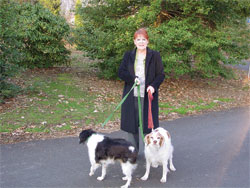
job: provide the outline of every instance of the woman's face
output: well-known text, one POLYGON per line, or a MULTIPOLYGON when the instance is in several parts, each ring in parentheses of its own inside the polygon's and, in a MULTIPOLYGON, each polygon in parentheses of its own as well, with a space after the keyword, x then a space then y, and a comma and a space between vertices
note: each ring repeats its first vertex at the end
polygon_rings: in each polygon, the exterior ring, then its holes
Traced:
POLYGON ((137 49, 142 50, 146 49, 148 44, 148 40, 142 35, 139 35, 134 39, 134 43, 137 48, 137 49))

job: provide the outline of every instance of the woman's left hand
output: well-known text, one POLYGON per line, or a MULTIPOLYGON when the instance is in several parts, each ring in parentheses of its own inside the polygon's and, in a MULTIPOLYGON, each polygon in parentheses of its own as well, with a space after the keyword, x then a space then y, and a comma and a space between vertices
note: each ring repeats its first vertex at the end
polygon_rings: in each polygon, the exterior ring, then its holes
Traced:
POLYGON ((149 92, 150 91, 152 95, 155 91, 155 90, 152 86, 148 86, 147 88, 147 92, 149 92))

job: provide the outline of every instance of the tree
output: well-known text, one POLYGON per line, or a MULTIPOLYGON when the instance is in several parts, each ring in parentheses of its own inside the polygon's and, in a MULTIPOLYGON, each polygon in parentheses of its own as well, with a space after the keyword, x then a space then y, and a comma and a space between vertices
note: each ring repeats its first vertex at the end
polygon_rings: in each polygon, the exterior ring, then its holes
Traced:
POLYGON ((58 15, 60 14, 60 10, 61 0, 39 0, 39 1, 42 5, 50 10, 53 14, 58 15))
POLYGON ((88 56, 102 60, 98 65, 102 72, 102 75, 107 78, 117 78, 117 70, 125 51, 133 48, 133 34, 135 30, 141 27, 146 27, 149 33, 150 41, 150 47, 156 50, 160 51, 167 76, 179 76, 184 74, 205 76, 207 77, 222 76, 227 77, 231 72, 222 65, 230 63, 239 63, 241 60, 249 57, 249 30, 246 25, 246 17, 249 16, 250 8, 249 0, 215 0, 211 1, 207 0, 147 0, 143 1, 139 0, 89 0, 85 7, 78 8, 76 13, 81 19, 81 25, 76 28, 75 33, 75 38, 78 49, 85 51, 88 56))
POLYGON ((51 67, 55 65, 67 64, 68 62, 70 52, 65 47, 65 40, 69 33, 70 29, 64 18, 54 15, 47 9, 38 3, 33 4, 29 3, 16 3, 13 1, 5 0, 1 0, 1 15, 0 19, 1 25, 0 35, 1 39, 1 60, 5 62, 19 65, 26 68, 35 68, 33 67, 44 68, 51 67))
POLYGON ((22 68, 45 68, 52 67, 56 65, 63 65, 69 63, 69 56, 70 52, 65 47, 65 37, 68 36, 70 29, 64 18, 55 15, 38 3, 34 1, 33 3, 19 3, 12 0, 0 0, 0 101, 7 97, 11 97, 18 93, 21 89, 19 87, 12 84, 7 81, 9 77, 13 76, 13 74, 22 68))
POLYGON ((19 12, 19 23, 22 23, 18 29, 19 33, 19 38, 23 43, 23 47, 21 50, 24 55, 24 60, 18 65, 30 68, 34 68, 36 67, 41 68, 45 68, 52 67, 55 65, 60 65, 67 64, 68 62, 70 52, 65 47, 65 40, 69 34, 70 28, 66 21, 63 17, 55 15, 38 3, 33 5, 29 3, 23 3, 19 12))
POLYGON ((17 13, 18 5, 11 2, 7 0, 0 0, 0 103, 3 102, 3 98, 12 97, 18 93, 22 89, 16 85, 10 83, 6 80, 17 73, 19 69, 17 65, 13 64, 14 62, 17 63, 22 61, 22 55, 19 50, 23 44, 17 39, 18 33, 18 26, 16 16, 17 18, 17 13))

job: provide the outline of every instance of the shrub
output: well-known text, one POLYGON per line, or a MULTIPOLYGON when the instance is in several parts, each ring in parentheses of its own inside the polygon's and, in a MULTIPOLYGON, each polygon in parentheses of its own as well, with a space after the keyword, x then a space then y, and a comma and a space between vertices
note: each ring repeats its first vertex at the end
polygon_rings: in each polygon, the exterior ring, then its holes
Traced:
POLYGON ((19 87, 7 82, 8 78, 14 75, 20 68, 44 68, 51 67, 55 65, 60 65, 67 64, 69 59, 69 51, 65 47, 65 41, 64 39, 69 33, 70 28, 64 19, 51 13, 39 4, 23 3, 20 4, 11 0, 0 0, 0 90, 0 101, 4 98, 11 97, 20 91, 19 87))
POLYGON ((18 72, 19 68, 15 63, 21 62, 22 56, 19 50, 22 46, 22 42, 18 40, 17 36, 18 34, 18 26, 16 16, 17 18, 17 10, 20 6, 11 1, 5 0, 0 0, 0 104, 6 98, 12 97, 16 95, 20 92, 20 87, 10 83, 7 81, 9 77, 14 76, 18 72))
POLYGON ((50 10, 53 14, 58 15, 59 15, 60 11, 61 0, 51 0, 53 1, 49 0, 39 0, 39 1, 42 5, 50 10))
POLYGON ((70 29, 64 18, 54 15, 47 9, 38 3, 34 4, 28 3, 19 4, 12 1, 5 0, 1 0, 1 25, 0 29, 1 45, 1 59, 5 62, 17 64, 24 67, 33 68, 51 67, 57 65, 67 64, 68 62, 70 52, 65 47, 65 38, 68 36, 70 29))
POLYGON ((56 65, 68 64, 68 59, 69 51, 65 48, 63 39, 69 34, 70 29, 64 18, 54 15, 47 9, 38 3, 34 5, 27 3, 23 3, 21 7, 20 13, 20 17, 19 21, 22 25, 19 30, 19 36, 21 41, 23 41, 23 47, 21 50, 24 55, 24 59, 19 65, 29 68, 34 68, 36 67, 41 68, 45 67, 46 68, 56 65))
POLYGON ((22 57, 22 56, 19 50, 22 46, 22 41, 19 40, 18 35, 18 31, 19 27, 18 22, 16 18, 18 17, 17 11, 20 7, 20 6, 12 1, 4 0, 0 0, 0 58, 1 66, 3 66, 5 62, 6 63, 17 63, 21 61, 22 57))
POLYGON ((246 28, 246 18, 249 14, 250 10, 250 4, 243 0, 215 0, 211 1, 205 0, 191 0, 187 1, 171 0, 147 0, 143 1, 137 0, 130 1, 114 0, 89 0, 86 7, 78 7, 77 13, 80 24, 75 31, 75 38, 78 49, 86 51, 88 56, 103 60, 98 64, 103 74, 106 78, 117 78, 117 70, 125 51, 133 48, 133 34, 139 27, 146 27, 149 33, 150 41, 149 47, 154 49, 160 51, 167 76, 178 76, 186 74, 210 77, 231 75, 230 71, 224 68, 223 64, 233 63, 237 65, 241 60, 249 57, 249 29, 246 28))

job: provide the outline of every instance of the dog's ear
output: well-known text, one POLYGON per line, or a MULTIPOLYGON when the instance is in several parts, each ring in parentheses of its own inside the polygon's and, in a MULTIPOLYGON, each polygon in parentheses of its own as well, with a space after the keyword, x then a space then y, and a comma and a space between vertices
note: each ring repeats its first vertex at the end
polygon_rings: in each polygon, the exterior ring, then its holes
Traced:
POLYGON ((85 142, 81 139, 80 138, 79 144, 83 143, 85 142))
POLYGON ((85 129, 87 130, 83 130, 79 135, 79 140, 80 138, 79 144, 84 143, 86 142, 84 141, 87 141, 90 136, 96 132, 91 129, 85 129))
POLYGON ((79 140, 80 138, 79 144, 84 143, 86 141, 85 132, 83 130, 79 135, 79 140))
POLYGON ((169 139, 171 138, 171 136, 169 132, 167 130, 166 133, 167 134, 169 139))
POLYGON ((150 143, 150 135, 152 134, 147 134, 144 139, 144 141, 146 144, 147 145, 151 144, 150 143))
POLYGON ((158 136, 160 137, 159 145, 162 146, 163 145, 165 140, 164 141, 164 136, 159 133, 158 132, 158 136))

